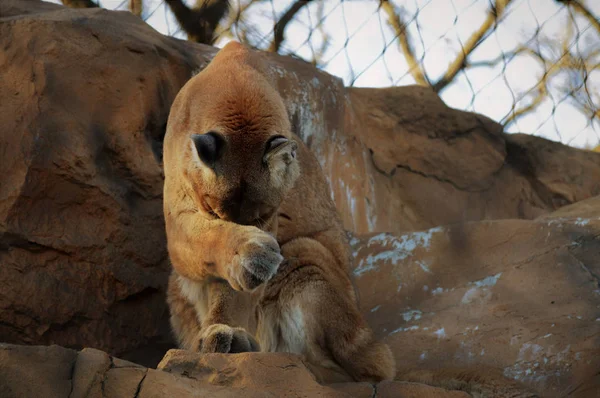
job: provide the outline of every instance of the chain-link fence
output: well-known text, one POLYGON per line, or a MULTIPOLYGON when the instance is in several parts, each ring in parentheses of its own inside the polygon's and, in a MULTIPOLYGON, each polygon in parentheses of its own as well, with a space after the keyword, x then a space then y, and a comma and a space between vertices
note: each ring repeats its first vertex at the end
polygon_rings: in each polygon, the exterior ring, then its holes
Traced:
POLYGON ((482 113, 503 124, 508 132, 527 132, 578 147, 593 148, 600 142, 600 0, 405 0, 383 1, 375 0, 303 0, 93 0, 51 0, 74 6, 99 6, 111 9, 129 10, 139 16, 161 33, 221 46, 233 38, 260 49, 301 57, 327 72, 342 77, 347 85, 377 87, 416 84, 431 86, 450 107, 482 113))

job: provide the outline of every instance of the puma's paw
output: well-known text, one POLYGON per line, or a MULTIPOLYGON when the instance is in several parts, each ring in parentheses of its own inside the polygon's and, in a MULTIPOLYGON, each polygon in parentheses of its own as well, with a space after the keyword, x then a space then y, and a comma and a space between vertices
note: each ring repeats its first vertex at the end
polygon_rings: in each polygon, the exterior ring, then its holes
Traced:
POLYGON ((224 324, 214 324, 202 329, 199 333, 197 351, 204 353, 229 353, 256 352, 260 350, 259 345, 254 338, 244 328, 234 328, 224 324))
POLYGON ((237 249, 237 253, 233 259, 232 276, 232 287, 237 290, 252 291, 260 285, 268 280, 276 273, 279 266, 283 260, 283 256, 280 253, 280 248, 275 238, 257 228, 253 228, 248 239, 244 241, 237 249))

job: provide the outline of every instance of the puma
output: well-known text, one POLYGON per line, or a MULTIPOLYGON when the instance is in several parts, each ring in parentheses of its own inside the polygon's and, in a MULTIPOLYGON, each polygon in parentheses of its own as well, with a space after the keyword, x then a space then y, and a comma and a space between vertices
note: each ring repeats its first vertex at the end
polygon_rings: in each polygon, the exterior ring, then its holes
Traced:
POLYGON ((207 353, 270 352, 289 352, 303 355, 319 381, 377 381, 394 378, 395 360, 388 346, 377 341, 358 309, 355 293, 348 272, 351 262, 349 245, 323 173, 316 159, 302 142, 292 133, 288 114, 262 54, 233 41, 225 46, 205 69, 188 81, 178 94, 171 109, 164 144, 164 210, 169 253, 173 268, 169 283, 168 296, 172 328, 181 348, 207 353))

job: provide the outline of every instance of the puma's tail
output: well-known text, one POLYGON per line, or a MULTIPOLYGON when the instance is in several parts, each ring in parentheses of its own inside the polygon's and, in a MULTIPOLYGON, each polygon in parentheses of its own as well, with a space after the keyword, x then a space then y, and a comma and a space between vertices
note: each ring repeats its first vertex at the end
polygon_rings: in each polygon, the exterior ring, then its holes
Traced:
POLYGON ((361 381, 378 382, 384 380, 393 380, 396 373, 396 366, 394 356, 389 347, 385 344, 373 339, 371 330, 367 328, 361 328, 349 340, 342 339, 338 340, 331 348, 336 361, 354 380, 361 381))

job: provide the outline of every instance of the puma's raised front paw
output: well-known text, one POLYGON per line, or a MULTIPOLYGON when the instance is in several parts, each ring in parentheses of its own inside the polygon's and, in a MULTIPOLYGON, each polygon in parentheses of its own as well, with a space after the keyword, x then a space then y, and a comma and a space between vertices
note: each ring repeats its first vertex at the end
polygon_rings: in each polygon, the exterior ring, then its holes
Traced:
POLYGON ((283 260, 278 243, 274 237, 257 228, 251 227, 252 229, 248 239, 244 241, 237 249, 237 254, 233 257, 231 285, 236 290, 252 291, 260 285, 268 280, 276 273, 279 266, 283 260))
POLYGON ((224 324, 214 324, 205 328, 199 332, 198 339, 197 350, 202 353, 229 353, 256 352, 260 350, 259 345, 254 338, 244 328, 234 328, 224 324))

